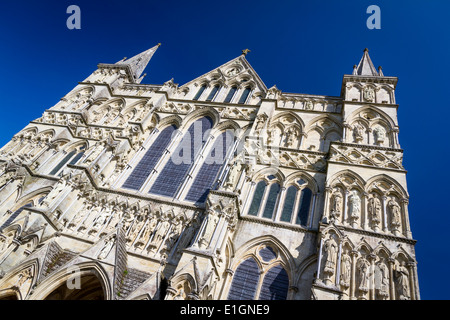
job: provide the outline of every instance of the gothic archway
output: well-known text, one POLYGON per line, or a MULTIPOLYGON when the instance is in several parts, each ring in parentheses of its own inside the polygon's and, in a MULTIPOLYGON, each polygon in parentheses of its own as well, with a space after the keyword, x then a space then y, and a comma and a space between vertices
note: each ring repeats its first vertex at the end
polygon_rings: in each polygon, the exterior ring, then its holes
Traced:
POLYGON ((78 287, 75 282, 71 282, 74 288, 70 288, 65 281, 58 287, 51 292, 44 300, 105 300, 105 296, 102 284, 98 277, 93 274, 86 274, 80 278, 78 287))

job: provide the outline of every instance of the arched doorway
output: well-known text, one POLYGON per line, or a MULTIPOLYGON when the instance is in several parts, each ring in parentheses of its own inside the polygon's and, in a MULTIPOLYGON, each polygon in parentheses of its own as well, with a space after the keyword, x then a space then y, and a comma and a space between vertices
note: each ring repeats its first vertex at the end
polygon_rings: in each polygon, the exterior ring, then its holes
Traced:
POLYGON ((49 294, 44 300, 105 300, 105 296, 104 291, 102 284, 96 275, 92 274, 89 274, 81 276, 79 289, 69 289, 69 288, 66 282, 64 282, 58 287, 49 294))

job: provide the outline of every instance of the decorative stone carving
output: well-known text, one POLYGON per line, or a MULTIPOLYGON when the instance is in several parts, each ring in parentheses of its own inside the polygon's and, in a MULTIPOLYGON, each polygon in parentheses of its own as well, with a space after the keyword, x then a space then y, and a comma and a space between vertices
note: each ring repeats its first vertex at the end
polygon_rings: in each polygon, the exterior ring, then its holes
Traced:
POLYGON ((217 225, 219 219, 217 215, 215 214, 214 210, 208 210, 208 214, 206 220, 206 225, 200 238, 199 239, 199 248, 203 249, 207 249, 209 245, 214 231, 217 225))
POLYGON ((349 255, 345 252, 344 252, 342 256, 341 263, 341 267, 340 284, 342 287, 347 288, 350 286, 351 276, 351 267, 352 269, 351 259, 349 255))
POLYGON ((116 237, 116 235, 111 235, 105 242, 97 258, 97 259, 102 260, 106 258, 109 254, 112 248, 115 243, 116 237))
POLYGON ((350 193, 350 195, 348 199, 348 208, 349 218, 353 226, 355 227, 354 225, 361 215, 361 200, 358 191, 354 190, 350 193))
POLYGON ((231 167, 226 181, 224 185, 224 189, 233 192, 236 187, 240 177, 243 169, 243 165, 241 160, 235 160, 235 161, 231 167))
POLYGON ((359 291, 359 296, 362 300, 367 298, 366 296, 369 290, 370 286, 369 282, 371 274, 370 271, 370 265, 368 261, 364 258, 361 258, 358 262, 358 280, 357 287, 359 291))
POLYGON ((401 223, 401 209, 397 202, 393 199, 388 202, 388 204, 389 210, 391 214, 391 224, 392 230, 394 234, 398 234, 400 229, 401 223))
POLYGON ((343 199, 342 195, 340 191, 336 191, 338 192, 333 193, 331 197, 330 219, 330 223, 331 222, 339 221, 340 216, 341 216, 343 205, 343 199))
POLYGON ((379 230, 379 225, 381 221, 382 213, 382 207, 381 202, 378 197, 374 194, 373 194, 372 198, 369 199, 368 204, 368 213, 372 229, 376 232, 380 231, 379 230))
POLYGON ((375 92, 373 88, 367 87, 365 87, 363 92, 363 96, 365 100, 365 101, 372 102, 375 100, 375 92))
POLYGON ((375 143, 378 145, 382 144, 385 140, 386 136, 386 133, 384 128, 380 126, 377 126, 373 131, 374 133, 375 143))
POLYGON ((332 283, 332 278, 334 275, 336 271, 336 263, 337 251, 337 247, 334 241, 330 239, 329 239, 324 242, 324 271, 323 269, 324 277, 324 281, 325 285, 331 285, 332 283))
POLYGON ((394 271, 394 275, 396 279, 396 283, 397 297, 400 300, 410 300, 409 278, 409 274, 408 270, 405 265, 405 262, 403 262, 399 265, 398 265, 394 271))
POLYGON ((353 132, 355 141, 357 143, 361 143, 364 139, 364 128, 361 124, 357 123, 356 123, 353 128, 353 132))

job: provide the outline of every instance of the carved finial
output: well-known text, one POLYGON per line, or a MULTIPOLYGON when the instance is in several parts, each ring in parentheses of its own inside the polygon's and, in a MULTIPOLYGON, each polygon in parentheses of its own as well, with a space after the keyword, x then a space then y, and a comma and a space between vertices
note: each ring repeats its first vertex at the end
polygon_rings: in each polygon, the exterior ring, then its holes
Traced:
POLYGON ((161 45, 161 43, 157 43, 159 44, 156 46, 160 47, 161 45))
POLYGON ((251 53, 251 50, 247 49, 243 50, 242 51, 242 55, 246 56, 250 51, 251 53))
POLYGON ((369 52, 369 50, 370 49, 366 48, 365 47, 364 52, 369 52))

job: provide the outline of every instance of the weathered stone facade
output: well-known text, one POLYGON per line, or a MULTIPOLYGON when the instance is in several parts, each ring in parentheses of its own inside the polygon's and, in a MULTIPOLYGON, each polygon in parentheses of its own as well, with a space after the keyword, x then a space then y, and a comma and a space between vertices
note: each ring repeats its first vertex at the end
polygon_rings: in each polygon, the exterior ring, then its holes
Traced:
POLYGON ((102 65, 55 105, 13 137, 0 151, 0 298, 32 300, 51 299, 356 299, 420 299, 413 239, 409 224, 406 178, 398 136, 397 105, 395 101, 397 78, 385 76, 374 68, 367 50, 351 75, 344 75, 340 97, 285 93, 275 87, 267 88, 246 59, 247 50, 240 56, 182 86, 170 80, 162 85, 142 85, 142 73, 159 45, 130 59, 102 65), (211 128, 201 139, 199 148, 178 149, 186 136, 201 120, 211 128), (215 147, 225 132, 233 132, 233 139, 219 165, 206 162, 216 154, 215 147), (191 150, 191 163, 171 167, 171 160, 191 150))

